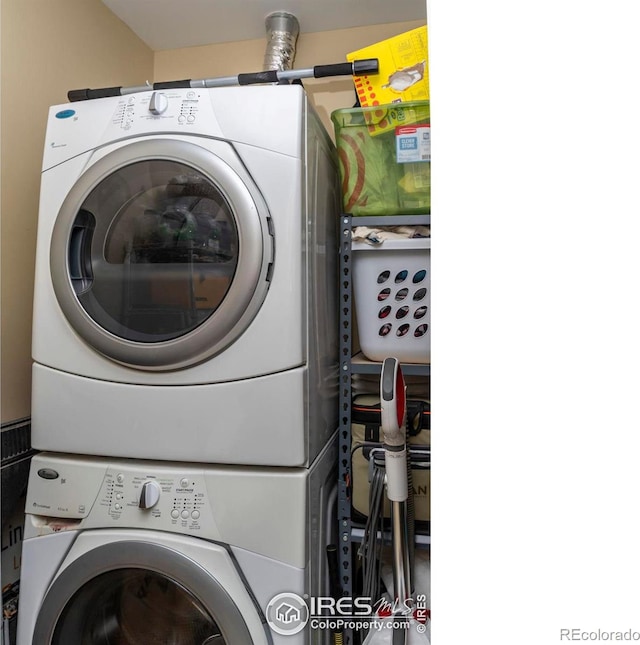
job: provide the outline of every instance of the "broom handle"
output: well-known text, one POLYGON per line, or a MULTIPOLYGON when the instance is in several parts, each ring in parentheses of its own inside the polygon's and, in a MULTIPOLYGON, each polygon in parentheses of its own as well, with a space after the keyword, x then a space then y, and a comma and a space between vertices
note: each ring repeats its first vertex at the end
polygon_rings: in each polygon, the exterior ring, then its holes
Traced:
MULTIPOLYGON (((384 438, 386 480, 387 478, 387 497, 391 503, 392 531, 393 575, 396 616, 408 618, 405 613, 406 604, 411 596, 411 579, 409 549, 409 533, 407 511, 408 487, 408 466, 406 428, 406 386, 399 361, 393 357, 388 357, 383 362, 380 383, 381 417, 381 426, 384 438)), ((406 645, 407 637, 407 629, 394 624, 392 636, 392 645, 406 645)))

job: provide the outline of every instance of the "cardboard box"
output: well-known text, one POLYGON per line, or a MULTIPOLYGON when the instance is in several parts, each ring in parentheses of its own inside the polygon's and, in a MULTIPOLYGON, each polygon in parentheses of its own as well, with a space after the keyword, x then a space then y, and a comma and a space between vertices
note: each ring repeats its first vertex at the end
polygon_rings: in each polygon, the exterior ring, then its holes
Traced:
POLYGON ((379 62, 379 73, 375 75, 367 75, 353 78, 361 107, 370 107, 401 102, 429 100, 428 47, 427 27, 423 26, 348 54, 346 59, 351 62, 357 59, 377 58, 379 62))

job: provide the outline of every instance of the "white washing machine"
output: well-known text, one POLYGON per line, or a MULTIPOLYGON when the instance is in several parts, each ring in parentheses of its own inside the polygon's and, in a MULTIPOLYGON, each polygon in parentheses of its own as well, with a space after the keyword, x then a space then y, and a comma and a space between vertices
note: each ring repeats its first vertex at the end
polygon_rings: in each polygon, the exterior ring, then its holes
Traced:
POLYGON ((18 645, 196 645, 253 644, 294 645, 327 643, 328 635, 301 622, 285 624, 280 613, 291 605, 279 606, 280 599, 326 595, 327 573, 323 555, 335 514, 335 442, 327 447, 310 469, 212 467, 42 453, 33 458, 29 481, 18 622, 18 645))
POLYGON ((34 298, 32 436, 36 449, 80 454, 196 462, 291 466, 309 465, 337 427, 337 226, 339 191, 333 145, 308 102, 304 89, 295 85, 152 91, 56 106, 50 109, 42 171, 34 298))

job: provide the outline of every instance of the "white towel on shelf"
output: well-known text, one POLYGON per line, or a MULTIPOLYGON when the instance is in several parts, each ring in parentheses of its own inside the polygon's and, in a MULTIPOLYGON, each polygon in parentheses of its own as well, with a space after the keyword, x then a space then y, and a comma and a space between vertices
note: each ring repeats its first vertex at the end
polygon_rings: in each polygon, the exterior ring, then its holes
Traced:
POLYGON ((352 234, 352 241, 365 242, 372 245, 377 246, 389 239, 403 239, 419 237, 430 237, 430 227, 421 225, 419 226, 411 226, 403 225, 401 226, 388 226, 375 228, 363 226, 358 226, 353 229, 352 234))

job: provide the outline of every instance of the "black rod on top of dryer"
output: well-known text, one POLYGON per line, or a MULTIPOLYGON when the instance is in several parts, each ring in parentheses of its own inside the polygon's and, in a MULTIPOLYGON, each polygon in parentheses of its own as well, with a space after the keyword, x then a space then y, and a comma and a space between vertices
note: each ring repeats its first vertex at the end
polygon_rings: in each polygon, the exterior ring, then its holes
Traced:
POLYGON ((359 76, 367 74, 377 74, 379 70, 378 59, 364 59, 351 62, 315 66, 311 68, 295 70, 270 70, 251 73, 244 73, 234 76, 203 79, 189 79, 155 83, 138 86, 70 90, 67 94, 69 101, 74 102, 112 96, 119 96, 152 90, 161 90, 177 88, 207 88, 268 83, 279 83, 285 81, 300 80, 304 78, 323 78, 337 76, 359 76))

